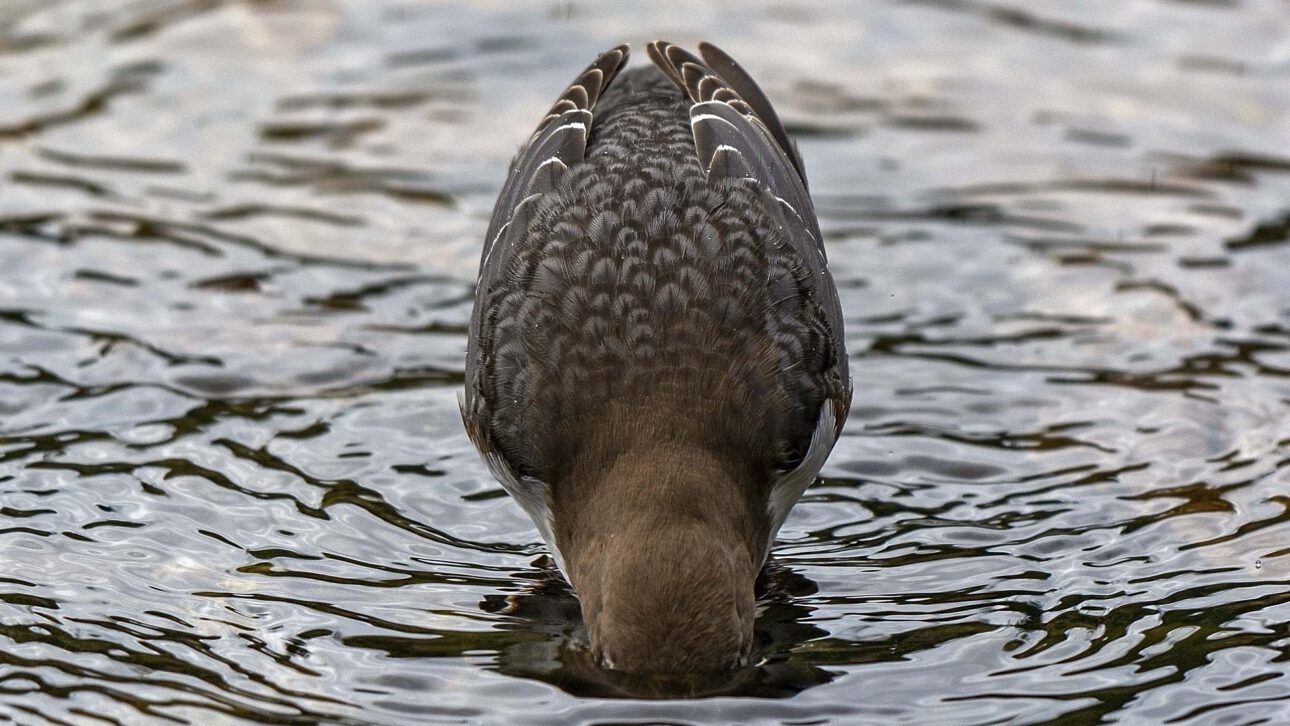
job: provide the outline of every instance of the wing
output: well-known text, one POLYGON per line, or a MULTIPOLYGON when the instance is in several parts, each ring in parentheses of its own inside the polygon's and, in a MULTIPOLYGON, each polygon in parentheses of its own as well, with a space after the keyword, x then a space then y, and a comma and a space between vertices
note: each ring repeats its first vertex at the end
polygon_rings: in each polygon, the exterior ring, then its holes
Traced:
POLYGON ((726 82, 729 86, 751 109, 757 118, 761 121, 796 169, 804 186, 809 186, 803 163, 795 143, 789 137, 785 128, 762 90, 740 65, 721 49, 707 43, 701 43, 699 48, 706 65, 726 82))
POLYGON ((567 168, 584 161, 596 103, 627 60, 630 47, 622 45, 599 56, 558 98, 514 160, 493 211, 484 245, 476 289, 476 303, 472 317, 465 370, 465 393, 461 403, 461 411, 468 434, 492 472, 530 516, 563 570, 564 564, 551 534, 544 483, 518 470, 497 447, 482 407, 486 404, 480 393, 479 373, 487 364, 481 360, 480 340, 484 337, 483 300, 507 268, 515 252, 516 241, 522 238, 542 197, 556 188, 567 168))
POLYGON ((479 277, 479 285, 487 285, 505 265, 509 251, 503 241, 508 229, 524 229, 538 198, 555 187, 568 166, 583 161, 593 119, 592 112, 601 95, 626 62, 630 46, 622 45, 600 55, 559 97, 511 164, 510 172, 495 205, 483 248, 479 277))
MULTIPOLYGON (((477 295, 480 300, 495 283, 514 253, 514 241, 522 237, 541 196, 554 189, 569 166, 584 160, 596 103, 628 59, 629 46, 622 45, 602 54, 567 87, 545 116, 513 162, 494 208, 485 240, 477 282, 477 295)), ((466 399, 463 405, 464 413, 474 412, 475 378, 478 362, 481 306, 477 301, 472 319, 466 364, 466 399)), ((466 415, 466 421, 473 438, 479 433, 471 424, 472 416, 466 415)))
MULTIPOLYGON (((669 42, 657 41, 648 45, 649 55, 659 69, 687 94, 691 102, 689 114, 697 157, 709 178, 751 178, 760 182, 777 203, 788 242, 811 273, 815 298, 836 341, 842 341, 843 322, 836 289, 828 270, 826 252, 808 190, 800 155, 765 95, 748 74, 727 54, 709 43, 700 44, 703 60, 669 42)), ((832 420, 839 433, 850 401, 850 381, 846 356, 839 342, 835 374, 840 387, 831 397, 842 405, 832 420)))
POLYGON ((659 40, 648 47, 651 58, 691 99, 690 118, 698 159, 710 176, 753 177, 765 183, 776 197, 792 209, 796 218, 812 232, 817 241, 819 237, 800 159, 782 124, 761 89, 727 54, 708 44, 701 45, 707 64, 686 50, 659 40))
POLYGON ((767 508, 771 519, 767 552, 790 509, 817 475, 841 431, 849 409, 851 386, 843 337, 843 322, 835 285, 828 270, 825 249, 808 189, 801 157, 765 95, 748 74, 727 54, 709 43, 700 45, 703 60, 670 43, 659 41, 647 46, 651 59, 691 100, 689 113, 696 154, 710 181, 722 178, 757 180, 772 199, 766 211, 777 214, 788 243, 811 275, 813 297, 832 340, 833 366, 821 377, 825 392, 811 439, 802 459, 773 479, 767 508))

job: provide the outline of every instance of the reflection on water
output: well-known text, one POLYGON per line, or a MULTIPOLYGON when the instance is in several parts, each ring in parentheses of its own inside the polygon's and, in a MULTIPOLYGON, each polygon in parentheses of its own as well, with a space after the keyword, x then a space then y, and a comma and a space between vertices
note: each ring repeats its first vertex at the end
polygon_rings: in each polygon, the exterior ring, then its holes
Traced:
POLYGON ((1281 0, 1137 0, 1114 4, 956 0, 752 4, 239 0, 14 1, 0 9, 0 714, 24 722, 590 722, 619 720, 916 723, 1279 722, 1290 719, 1290 466, 1290 123, 1290 16, 1281 0), (658 684, 625 681, 588 666, 573 596, 540 560, 536 533, 479 462, 462 433, 456 406, 479 241, 506 163, 555 93, 600 49, 660 37, 717 40, 755 71, 802 143, 846 314, 857 396, 847 431, 817 485, 789 519, 760 603, 759 665, 725 682, 682 684, 706 700, 623 700, 669 692, 658 684))

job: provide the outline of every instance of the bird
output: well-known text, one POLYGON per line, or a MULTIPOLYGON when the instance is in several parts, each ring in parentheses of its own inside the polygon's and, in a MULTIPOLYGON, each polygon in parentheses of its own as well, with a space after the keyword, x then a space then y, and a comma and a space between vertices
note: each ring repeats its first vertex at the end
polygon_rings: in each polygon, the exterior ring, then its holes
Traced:
POLYGON ((652 64, 624 71, 631 47, 623 44, 600 55, 563 91, 513 161, 494 208, 484 242, 467 345, 461 412, 468 435, 495 477, 531 518, 578 599, 590 651, 599 666, 619 673, 664 675, 730 672, 752 666, 755 583, 787 514, 819 472, 843 429, 852 396, 841 309, 799 152, 764 93, 743 67, 714 45, 702 43, 695 54, 661 39, 646 46, 652 64))

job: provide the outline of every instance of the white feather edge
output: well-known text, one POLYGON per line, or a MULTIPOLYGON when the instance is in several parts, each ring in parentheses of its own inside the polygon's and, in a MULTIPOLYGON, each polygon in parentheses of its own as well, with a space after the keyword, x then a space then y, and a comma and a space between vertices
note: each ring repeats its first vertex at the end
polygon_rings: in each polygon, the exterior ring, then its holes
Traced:
POLYGON ((524 477, 517 479, 511 470, 496 452, 488 451, 483 457, 490 471, 503 487, 530 517, 542 538, 547 545, 561 572, 568 580, 568 572, 562 555, 554 540, 549 505, 546 499, 547 484, 533 477, 524 477))
MULTIPOLYGON (((691 127, 698 123, 714 120, 722 123, 733 128, 736 128, 734 124, 728 120, 716 114, 693 114, 690 119, 690 123, 691 127)), ((697 104, 696 106, 703 105, 704 104, 697 104)))
POLYGON ((822 405, 807 453, 797 467, 782 474, 772 482, 771 492, 767 508, 771 521, 766 550, 767 558, 774 544, 777 533, 793 507, 813 481, 827 459, 837 438, 837 419, 839 402, 829 399, 822 405))
POLYGON ((542 196, 543 195, 539 193, 527 196, 518 202, 512 210, 510 218, 500 227, 490 243, 489 243, 484 256, 481 262, 479 273, 477 275, 477 282, 482 281, 482 276, 487 268, 499 241, 510 226, 515 216, 515 212, 527 203, 542 196))

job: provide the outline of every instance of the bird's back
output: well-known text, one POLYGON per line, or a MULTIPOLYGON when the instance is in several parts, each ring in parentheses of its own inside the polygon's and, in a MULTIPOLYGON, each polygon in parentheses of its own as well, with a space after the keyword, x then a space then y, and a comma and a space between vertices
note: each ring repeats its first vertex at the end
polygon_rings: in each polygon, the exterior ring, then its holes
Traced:
POLYGON ((623 73, 599 100, 584 163, 570 166, 555 191, 541 201, 517 244, 510 266, 484 300, 481 348, 492 353, 490 368, 480 378, 482 396, 491 403, 487 425, 499 449, 518 469, 542 481, 555 482, 578 456, 612 457, 626 447, 679 436, 735 451, 753 467, 782 468, 801 458, 809 443, 836 353, 806 266, 786 238, 778 217, 767 210, 767 197, 752 179, 708 179, 695 154, 686 97, 662 72, 650 67, 623 73))

